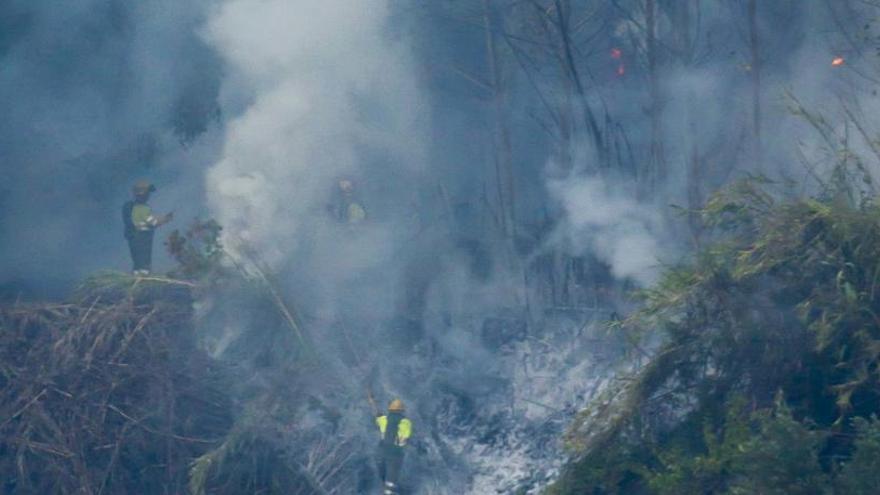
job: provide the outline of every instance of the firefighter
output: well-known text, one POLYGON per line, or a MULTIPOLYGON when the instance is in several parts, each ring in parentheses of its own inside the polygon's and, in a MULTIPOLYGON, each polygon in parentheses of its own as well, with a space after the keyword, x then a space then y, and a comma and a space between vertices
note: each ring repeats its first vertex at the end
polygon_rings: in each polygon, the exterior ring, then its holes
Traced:
POLYGON ((379 473, 382 481, 385 495, 394 495, 398 493, 398 486, 401 468, 404 456, 404 448, 412 433, 412 422, 404 416, 405 408, 403 402, 399 399, 394 399, 389 405, 387 414, 378 416, 376 422, 380 433, 379 456, 379 473))
POLYGON ((333 215, 338 222, 348 225, 355 225, 364 222, 367 218, 367 213, 364 207, 356 198, 355 187, 354 183, 351 179, 343 178, 337 182, 338 189, 336 198, 334 203, 331 207, 333 215))
POLYGON ((140 180, 132 187, 133 200, 127 202, 123 205, 122 214, 124 226, 124 234, 129 246, 133 264, 133 273, 136 277, 149 275, 151 270, 153 241, 155 229, 171 221, 174 213, 169 213, 161 217, 155 216, 147 203, 151 193, 156 190, 155 186, 148 181, 140 180))

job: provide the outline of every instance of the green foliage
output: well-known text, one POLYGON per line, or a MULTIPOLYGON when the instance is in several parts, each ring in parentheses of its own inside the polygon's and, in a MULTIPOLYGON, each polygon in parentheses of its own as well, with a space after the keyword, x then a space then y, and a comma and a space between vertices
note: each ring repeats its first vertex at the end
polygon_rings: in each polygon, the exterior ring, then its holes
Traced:
POLYGON ((682 493, 722 493, 730 484, 741 464, 743 447, 749 442, 751 433, 745 406, 742 400, 736 400, 728 408, 724 423, 720 429, 709 423, 703 425, 701 453, 695 455, 688 449, 677 446, 658 452, 659 469, 648 475, 649 485, 656 493, 664 495, 682 493))
POLYGON ((638 451, 629 450, 624 444, 615 444, 604 450, 602 455, 585 457, 578 463, 571 465, 556 484, 547 489, 545 495, 579 494, 636 495, 646 493, 647 487, 643 478, 646 471, 646 465, 651 463, 653 459, 650 452, 646 450, 638 451))
POLYGON ((752 416, 757 423, 757 431, 738 445, 731 457, 733 481, 728 492, 732 495, 762 494, 771 495, 822 495, 830 492, 830 477, 823 471, 819 461, 819 454, 829 434, 811 429, 807 423, 795 420, 785 403, 779 403, 775 409, 758 412, 752 416))
POLYGON ((849 461, 844 464, 839 479, 839 492, 851 495, 871 495, 876 494, 880 483, 880 422, 875 415, 869 419, 863 418, 856 418, 853 422, 856 434, 855 447, 855 453, 849 461))
POLYGON ((202 280, 212 275, 216 275, 220 268, 220 263, 224 254, 221 239, 222 227, 214 220, 202 220, 196 219, 183 234, 178 229, 171 233, 165 243, 168 252, 178 263, 178 267, 173 271, 172 276, 189 280, 202 280))
POLYGON ((649 477, 649 483, 655 493, 666 495, 685 493, 748 495, 757 493, 787 495, 821 495, 829 492, 830 480, 819 465, 819 452, 827 435, 810 429, 807 425, 795 420, 783 402, 775 408, 748 414, 743 400, 735 399, 727 410, 724 424, 717 430, 707 424, 703 432, 704 452, 698 455, 677 449, 660 453, 661 469, 649 477))
POLYGON ((870 477, 877 452, 876 426, 864 420, 880 408, 880 209, 873 201, 853 202, 836 193, 821 198, 780 201, 767 192, 766 180, 754 178, 736 184, 712 198, 701 213, 706 224, 714 228, 715 243, 705 248, 688 264, 670 268, 656 286, 641 293, 643 307, 618 327, 634 340, 663 341, 647 365, 605 392, 575 420, 566 440, 576 459, 552 493, 621 493, 619 470, 602 461, 612 456, 645 486, 643 493, 784 493, 823 494, 845 485, 852 494, 876 481, 870 477), (838 460, 852 456, 852 460, 838 473, 838 460))

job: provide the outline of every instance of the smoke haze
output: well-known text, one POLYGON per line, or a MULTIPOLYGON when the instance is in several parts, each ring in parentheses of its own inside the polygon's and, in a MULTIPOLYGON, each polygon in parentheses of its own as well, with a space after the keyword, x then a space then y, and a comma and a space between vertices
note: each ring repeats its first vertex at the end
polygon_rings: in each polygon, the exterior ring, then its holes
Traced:
MULTIPOLYGON (((574 54, 585 95, 578 96, 557 37, 541 10, 512 1, 272 0, 74 0, 61 2, 13 0, 0 4, 0 284, 4 299, 24 294, 62 296, 74 283, 96 270, 130 268, 118 212, 135 178, 157 182, 156 210, 176 210, 176 229, 196 216, 213 217, 224 227, 224 244, 233 256, 258 262, 280 280, 280 288, 299 310, 330 369, 314 382, 337 381, 333 390, 345 425, 338 434, 372 442, 361 386, 369 381, 383 398, 400 395, 410 404, 422 438, 411 462, 418 493, 483 493, 491 487, 512 490, 524 480, 536 491, 564 457, 557 435, 604 379, 617 348, 584 343, 620 301, 606 289, 623 280, 647 287, 657 279, 662 263, 687 255, 684 241, 697 234, 668 205, 698 207, 718 186, 753 172, 806 182, 800 188, 818 190, 816 180, 839 159, 843 138, 875 173, 872 118, 880 103, 871 81, 878 57, 861 42, 873 34, 840 33, 839 22, 862 25, 869 7, 815 0, 759 2, 760 64, 753 68, 743 1, 658 2, 657 38, 662 39, 654 102, 646 51, 644 2, 571 2, 574 54), (332 212, 342 178, 351 179, 369 217, 364 226, 341 225, 332 212), (515 230, 504 232, 498 181, 506 164, 513 174, 515 230), (786 92, 826 119, 829 141, 792 111, 786 92), (863 137, 841 110, 841 102, 868 124, 863 137), (755 71, 760 68, 760 130, 755 130, 755 71), (593 111, 600 138, 591 138, 583 108, 593 111), (487 49, 487 24, 494 25, 496 61, 487 49), (836 55, 847 58, 842 68, 830 65, 836 55), (652 130, 651 112, 658 111, 659 130, 652 130)), ((267 309, 234 293, 207 296, 197 304, 216 356, 231 360, 247 345, 273 346, 256 316, 267 309)), ((160 272, 171 265, 157 239, 160 272)))
POLYGON ((209 20, 204 36, 221 53, 229 72, 223 91, 222 105, 229 115, 221 160, 207 171, 208 199, 219 221, 257 251, 273 267, 286 260, 305 235, 305 221, 324 214, 323 207, 332 200, 338 178, 353 177, 356 185, 390 183, 398 186, 424 166, 422 129, 427 118, 405 45, 387 36, 389 5, 383 1, 353 2, 342 1, 306 2, 240 0, 225 3, 209 20))
POLYGON ((134 179, 148 176, 160 186, 155 203, 162 209, 176 209, 183 219, 200 213, 202 164, 211 156, 210 136, 195 144, 192 140, 206 131, 219 115, 214 102, 221 73, 215 55, 198 40, 195 31, 202 23, 207 2, 155 0, 134 3, 101 1, 51 2, 14 0, 0 5, 0 145, 0 156, 4 177, 0 191, 0 248, 4 255, 0 268, 0 283, 16 282, 40 292, 55 294, 88 273, 101 268, 129 269, 119 216, 120 208, 134 179))
POLYGON ((657 279, 664 256, 663 250, 675 245, 669 239, 663 215, 654 208, 638 203, 622 192, 614 190, 601 180, 584 178, 550 182, 548 187, 564 206, 565 222, 560 232, 567 237, 563 244, 575 250, 571 255, 580 256, 592 252, 610 266, 614 276, 620 280, 632 279, 642 286, 648 286, 657 279))

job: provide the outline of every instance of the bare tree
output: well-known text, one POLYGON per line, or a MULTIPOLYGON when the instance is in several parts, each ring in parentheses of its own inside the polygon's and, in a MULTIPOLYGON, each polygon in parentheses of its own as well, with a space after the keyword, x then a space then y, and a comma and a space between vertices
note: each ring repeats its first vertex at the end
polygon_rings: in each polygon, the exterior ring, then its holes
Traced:
POLYGON ((760 169, 763 156, 761 129, 762 119, 761 96, 762 92, 761 83, 762 62, 760 52, 760 47, 759 28, 757 18, 757 0, 748 0, 747 13, 749 30, 750 71, 752 82, 752 114, 753 120, 752 125, 755 165, 760 169))
POLYGON ((516 236, 515 215, 515 190, 510 133, 506 109, 506 90, 502 72, 502 62, 499 52, 497 40, 497 33, 503 30, 503 25, 497 18, 497 13, 493 6, 492 0, 483 0, 483 22, 485 27, 486 45, 486 57, 489 68, 490 84, 494 117, 494 152, 495 173, 500 214, 500 227, 506 237, 511 238, 516 236))
POLYGON ((650 153, 649 154, 651 166, 647 183, 648 193, 652 194, 656 189, 659 183, 666 179, 665 156, 662 131, 662 119, 663 105, 659 74, 659 54, 657 38, 657 7, 656 0, 645 0, 645 10, 646 54, 649 84, 650 102, 649 114, 651 125, 650 153))

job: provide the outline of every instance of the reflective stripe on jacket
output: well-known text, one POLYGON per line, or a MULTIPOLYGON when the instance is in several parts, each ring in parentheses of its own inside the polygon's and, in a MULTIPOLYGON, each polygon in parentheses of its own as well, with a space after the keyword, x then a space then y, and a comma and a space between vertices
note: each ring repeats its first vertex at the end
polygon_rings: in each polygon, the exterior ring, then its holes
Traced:
POLYGON ((153 214, 151 209, 148 205, 141 203, 135 203, 132 209, 131 217, 132 223, 137 230, 142 231, 146 231, 154 229, 158 224, 158 219, 153 214))
MULTIPOLYGON (((401 418, 398 424, 396 439, 394 439, 394 445, 401 447, 405 446, 412 433, 412 424, 410 420, 406 418, 401 418)), ((384 415, 376 418, 376 422, 380 432, 380 437, 382 440, 386 440, 386 430, 388 426, 388 416, 384 415)))

